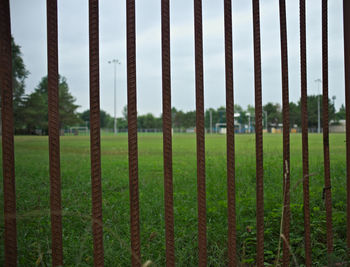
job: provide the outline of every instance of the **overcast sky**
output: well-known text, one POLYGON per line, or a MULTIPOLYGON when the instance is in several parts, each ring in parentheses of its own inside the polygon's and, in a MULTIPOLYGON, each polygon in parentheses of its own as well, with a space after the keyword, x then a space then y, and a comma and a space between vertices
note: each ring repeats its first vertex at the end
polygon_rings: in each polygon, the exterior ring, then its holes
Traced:
MULTIPOLYGON (((88 0, 58 0, 59 54, 59 73, 66 77, 72 94, 77 100, 81 111, 89 108, 88 14, 88 0)), ((161 0, 136 0, 137 85, 138 113, 143 114, 150 112, 158 116, 162 111, 161 96, 161 0)), ((117 67, 117 116, 122 116, 122 109, 126 104, 126 21, 125 0, 100 0, 100 74, 101 108, 113 115, 113 66, 107 62, 115 57, 123 63, 117 67)), ((171 0, 171 38, 172 106, 186 111, 195 109, 194 50, 193 1, 183 0, 171 0)), ((23 59, 30 74, 26 82, 26 93, 33 91, 43 76, 47 75, 46 0, 10 0, 12 31, 16 43, 22 47, 23 59)), ((205 108, 225 106, 224 41, 223 0, 203 0, 204 82, 205 108)), ((252 7, 251 0, 233 0, 234 66, 234 86, 235 102, 244 107, 254 103, 253 44, 252 7)), ((272 102, 281 103, 281 79, 279 17, 278 0, 260 0, 263 96, 263 103, 272 102)), ((345 102, 343 49, 342 0, 330 0, 328 9, 329 19, 328 25, 329 35, 329 96, 336 96, 335 102, 337 109, 345 102)), ((322 77, 321 50, 321 0, 308 0, 307 5, 307 50, 308 72, 308 94, 317 94, 317 86, 314 80, 322 77)), ((296 102, 300 97, 299 0, 286 0, 287 12, 290 100, 296 102)))

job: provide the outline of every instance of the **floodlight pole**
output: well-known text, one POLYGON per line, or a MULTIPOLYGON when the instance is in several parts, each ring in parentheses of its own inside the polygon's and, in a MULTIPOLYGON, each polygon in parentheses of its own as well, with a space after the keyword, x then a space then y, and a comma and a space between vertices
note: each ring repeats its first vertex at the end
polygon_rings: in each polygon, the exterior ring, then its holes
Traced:
POLYGON ((112 64, 113 62, 114 68, 114 134, 117 134, 117 127, 116 110, 116 68, 117 64, 119 65, 121 64, 119 60, 118 59, 114 59, 110 61, 107 62, 110 64, 112 64))

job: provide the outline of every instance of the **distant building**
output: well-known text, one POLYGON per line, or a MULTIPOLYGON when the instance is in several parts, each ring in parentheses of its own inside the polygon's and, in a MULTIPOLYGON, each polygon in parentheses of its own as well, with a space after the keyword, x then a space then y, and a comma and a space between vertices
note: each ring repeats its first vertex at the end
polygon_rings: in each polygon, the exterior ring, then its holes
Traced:
POLYGON ((339 124, 335 125, 330 125, 329 130, 329 132, 334 133, 344 133, 346 130, 346 120, 341 120, 340 119, 339 124))

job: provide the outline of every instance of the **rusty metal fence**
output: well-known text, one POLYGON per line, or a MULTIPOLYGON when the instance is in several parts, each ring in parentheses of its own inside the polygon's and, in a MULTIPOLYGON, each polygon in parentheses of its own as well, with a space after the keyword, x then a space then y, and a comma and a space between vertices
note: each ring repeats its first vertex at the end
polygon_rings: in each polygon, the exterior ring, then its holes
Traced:
MULTIPOLYGON (((0 0, 0 74, 2 129, 3 177, 4 188, 5 248, 5 266, 17 266, 16 202, 15 185, 12 92, 11 33, 9 0, 0 0)), ((61 192, 60 171, 58 95, 58 63, 57 0, 47 0, 48 87, 50 178, 51 229, 52 237, 52 266, 63 266, 61 192)), ((99 114, 99 0, 89 0, 89 33, 91 138, 92 223, 95 266, 104 266, 104 260, 102 213, 100 131, 99 114)), ((131 258, 132 266, 141 266, 138 178, 137 112, 136 97, 136 45, 135 22, 135 0, 126 0, 127 24, 127 59, 128 129, 129 171, 131 258)), ((175 266, 172 154, 171 113, 170 25, 169 0, 161 0, 161 7, 163 110, 164 186, 166 247, 166 266, 175 266)), ((206 207, 205 180, 205 154, 203 59, 202 13, 202 0, 194 0, 195 58, 197 166, 198 234, 199 266, 207 266, 206 207)), ((232 16, 231 0, 224 0, 226 96, 227 130, 228 248, 228 266, 237 266, 236 248, 235 175, 235 159, 234 126, 232 16)), ((256 193, 257 249, 256 266, 264 266, 264 219, 263 174, 262 103, 260 28, 259 0, 252 0, 253 13, 254 56, 256 127, 256 193)), ((286 9, 285 0, 279 0, 282 79, 283 125, 283 199, 284 203, 282 235, 283 243, 283 266, 290 265, 289 244, 290 212, 290 179, 289 102, 286 9)), ((311 252, 309 191, 307 92, 306 43, 306 21, 305 0, 300 0, 300 48, 302 128, 303 188, 305 262, 306 267, 312 265, 311 252)), ((333 252, 331 189, 329 149, 328 110, 328 73, 327 0, 322 0, 322 15, 323 117, 323 138, 326 216, 328 253, 333 252)), ((343 0, 344 28, 345 91, 346 99, 346 151, 347 173, 347 244, 350 249, 350 74, 350 1, 343 0)))

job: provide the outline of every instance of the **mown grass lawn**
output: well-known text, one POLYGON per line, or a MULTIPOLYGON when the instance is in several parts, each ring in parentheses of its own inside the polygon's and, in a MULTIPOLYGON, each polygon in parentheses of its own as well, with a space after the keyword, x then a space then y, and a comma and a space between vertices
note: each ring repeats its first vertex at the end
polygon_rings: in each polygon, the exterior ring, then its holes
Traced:
MULTIPOLYGON (((20 266, 50 265, 50 237, 48 137, 20 137, 15 138, 16 182, 18 221, 18 253, 20 266)), ((91 226, 91 189, 90 174, 89 137, 61 137, 61 161, 63 221, 64 262, 68 266, 93 266, 91 226)), ((129 233, 129 211, 127 135, 116 136, 102 136, 102 175, 105 260, 106 266, 130 266, 129 233)), ((162 135, 157 134, 139 135, 139 167, 140 211, 142 261, 151 260, 155 266, 165 266, 162 135)), ((195 135, 190 134, 174 135, 173 145, 174 199, 176 260, 178 266, 197 266, 196 156, 195 135)), ((206 171, 208 258, 209 266, 225 266, 227 257, 227 210, 226 171, 226 135, 206 135, 206 171)), ((255 190, 255 135, 236 135, 236 197, 238 248, 237 254, 240 262, 253 264, 255 256, 256 213, 255 190)), ((265 261, 272 264, 276 257, 278 247, 282 202, 282 135, 266 134, 264 138, 264 188, 265 210, 265 261)), ((324 185, 322 135, 309 134, 310 160, 310 194, 313 264, 317 266, 327 264, 326 245, 325 208, 322 193, 324 185)), ((331 134, 330 140, 334 243, 335 251, 333 258, 339 261, 346 261, 346 187, 345 134, 331 134)), ((304 263, 303 233, 302 173, 301 134, 291 134, 291 209, 292 213, 291 234, 291 245, 299 265, 304 263)), ((1 211, 0 226, 0 263, 4 261, 3 246, 4 219, 1 211)), ((1 182, 0 189, 0 209, 3 210, 3 187, 1 182)))

